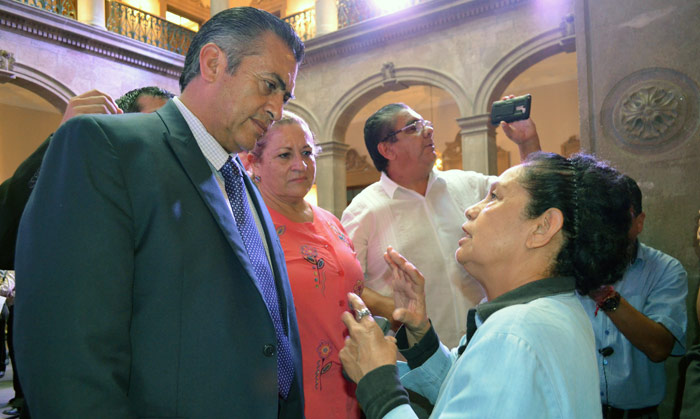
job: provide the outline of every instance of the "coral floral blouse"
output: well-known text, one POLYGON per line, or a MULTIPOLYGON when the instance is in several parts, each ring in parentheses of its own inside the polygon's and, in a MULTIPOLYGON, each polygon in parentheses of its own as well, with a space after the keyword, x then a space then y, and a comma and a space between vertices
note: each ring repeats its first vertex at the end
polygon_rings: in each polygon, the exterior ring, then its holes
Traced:
POLYGON ((269 210, 283 248, 296 309, 301 342, 306 418, 360 418, 360 410, 355 395, 355 385, 342 377, 342 367, 339 357, 347 331, 341 320, 341 314, 349 309, 346 293, 353 292, 360 295, 363 288, 363 273, 350 240, 338 219, 329 212, 313 205, 313 222, 305 223, 294 222, 273 210, 269 210))

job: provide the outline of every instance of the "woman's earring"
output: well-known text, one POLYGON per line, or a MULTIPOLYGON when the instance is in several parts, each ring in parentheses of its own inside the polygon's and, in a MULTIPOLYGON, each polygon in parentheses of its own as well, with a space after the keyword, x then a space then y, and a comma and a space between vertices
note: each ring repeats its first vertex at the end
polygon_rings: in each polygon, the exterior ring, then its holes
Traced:
POLYGON ((256 175, 254 175, 253 178, 256 183, 259 183, 261 179, 260 176, 256 175))

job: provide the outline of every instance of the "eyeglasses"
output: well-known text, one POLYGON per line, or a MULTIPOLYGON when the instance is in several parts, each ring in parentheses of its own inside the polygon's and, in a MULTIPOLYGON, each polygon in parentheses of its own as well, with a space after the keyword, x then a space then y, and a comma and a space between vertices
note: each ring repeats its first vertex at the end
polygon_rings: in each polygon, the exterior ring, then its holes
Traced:
POLYGON ((410 135, 414 134, 422 134, 423 130, 429 128, 433 129, 433 125, 431 121, 422 119, 418 119, 412 123, 396 131, 389 133, 381 142, 387 141, 392 137, 398 134, 403 132, 410 135))

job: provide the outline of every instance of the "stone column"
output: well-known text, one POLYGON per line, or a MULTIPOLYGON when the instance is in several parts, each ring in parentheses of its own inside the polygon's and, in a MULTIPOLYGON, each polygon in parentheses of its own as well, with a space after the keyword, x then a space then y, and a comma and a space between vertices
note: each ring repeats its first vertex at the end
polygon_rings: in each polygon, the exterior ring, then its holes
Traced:
POLYGON ((316 37, 317 36, 336 31, 338 28, 338 12, 336 0, 315 0, 316 37))
POLYGON ((486 174, 493 175, 497 175, 497 153, 495 133, 495 129, 490 124, 490 118, 488 114, 482 114, 469 117, 458 118, 457 122, 460 128, 460 132, 462 140, 462 156, 463 170, 469 170, 486 174))
POLYGON ((345 157, 349 146, 345 143, 333 141, 330 141, 317 144, 322 147, 322 151, 317 157, 317 174, 316 179, 318 202, 319 206, 331 212, 339 218, 347 204, 346 170, 345 157))
POLYGON ((77 13, 78 21, 89 25, 105 29, 105 0, 77 0, 77 13))
POLYGON ((220 12, 229 8, 229 1, 227 0, 210 0, 210 16, 213 16, 220 12))

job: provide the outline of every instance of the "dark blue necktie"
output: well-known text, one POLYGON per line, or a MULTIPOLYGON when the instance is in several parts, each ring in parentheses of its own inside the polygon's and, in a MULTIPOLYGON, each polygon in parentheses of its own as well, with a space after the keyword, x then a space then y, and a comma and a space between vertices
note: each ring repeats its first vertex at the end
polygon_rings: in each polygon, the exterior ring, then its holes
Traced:
POLYGON ((286 399, 294 376, 294 372, 289 341, 282 325, 281 316, 275 283, 265 249, 247 199, 242 171, 230 156, 221 170, 225 183, 225 187, 235 220, 246 249, 264 299, 273 321, 276 333, 278 353, 277 359, 279 394, 286 399))

